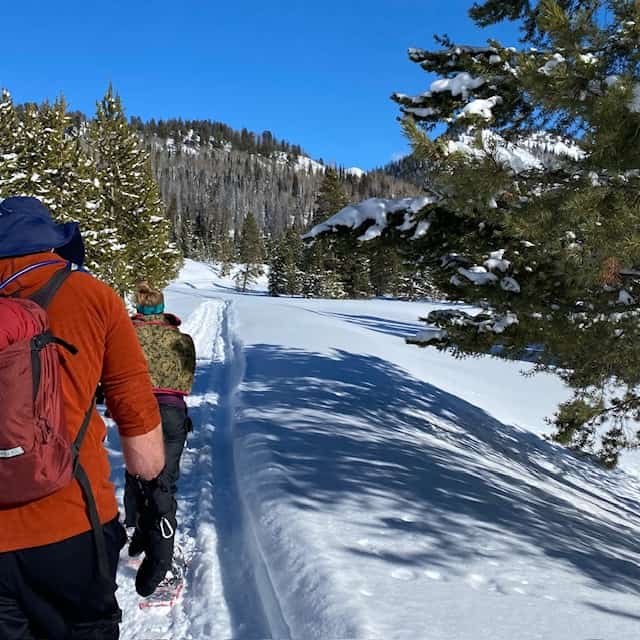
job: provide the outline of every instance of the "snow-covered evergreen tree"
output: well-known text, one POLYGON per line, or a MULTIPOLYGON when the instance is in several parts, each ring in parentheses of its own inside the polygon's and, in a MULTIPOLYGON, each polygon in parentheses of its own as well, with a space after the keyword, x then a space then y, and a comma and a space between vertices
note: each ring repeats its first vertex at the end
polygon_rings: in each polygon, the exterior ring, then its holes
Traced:
POLYGON ((341 181, 338 174, 335 169, 328 167, 326 171, 318 192, 315 203, 314 212, 314 216, 312 220, 313 225, 317 224, 340 210, 348 204, 348 199, 341 181))
MULTIPOLYGON (((640 148, 635 137, 640 124, 640 4, 619 0, 582 0, 574 3, 545 0, 535 3, 511 2, 515 17, 523 18, 523 36, 534 38, 538 48, 517 50, 493 42, 481 47, 459 46, 443 37, 440 51, 410 50, 410 58, 428 72, 441 76, 420 96, 394 95, 405 115, 403 125, 418 156, 430 159, 432 191, 420 212, 400 208, 389 213, 384 233, 392 233, 402 245, 420 238, 424 264, 432 270, 437 286, 453 297, 483 306, 483 314, 471 316, 458 310, 431 314, 435 329, 426 331, 420 342, 463 354, 495 352, 495 344, 500 343, 499 357, 530 359, 529 345, 542 345, 537 354, 538 369, 556 371, 575 391, 575 399, 561 406, 555 420, 560 441, 577 446, 601 449, 605 463, 614 463, 620 447, 638 445, 638 436, 625 421, 640 419, 640 367, 635 356, 640 333, 637 304, 639 294, 640 230, 637 202, 640 192, 640 148), (604 441, 599 438, 598 427, 605 420, 611 428, 604 441), (446 132, 434 141, 427 134, 439 125, 446 132)), ((481 2, 474 10, 487 24, 500 14, 500 2, 481 2)), ((378 222, 364 217, 359 233, 378 222)))
POLYGON ((425 265, 420 261, 416 262, 412 261, 403 261, 401 270, 399 275, 398 296, 411 300, 429 299, 445 300, 447 295, 437 287, 434 281, 433 271, 429 266, 425 265))
POLYGON ((238 256, 240 263, 240 269, 236 276, 236 285, 239 290, 246 291, 247 286, 256 280, 263 272, 263 263, 265 255, 265 250, 263 240, 255 218, 251 213, 245 218, 238 248, 238 256))
POLYGON ((347 297, 344 286, 334 270, 322 270, 312 268, 310 271, 303 270, 301 292, 304 297, 313 298, 334 298, 339 299, 347 297))
MULTIPOLYGON (((334 250, 332 239, 321 237, 305 248, 303 254, 303 275, 302 292, 305 297, 340 298, 345 297, 346 293, 342 282, 339 261, 334 250)), ((347 205, 348 200, 337 173, 333 168, 327 168, 316 199, 312 224, 316 225, 337 212, 347 205)))
POLYGON ((331 239, 330 245, 336 258, 336 271, 347 298, 363 298, 370 297, 373 293, 373 288, 370 281, 371 263, 371 249, 369 245, 358 242, 349 234, 341 234, 331 239))
POLYGON ((401 295, 401 287, 403 276, 403 266, 399 251, 396 246, 383 240, 379 242, 371 248, 370 269, 370 281, 374 296, 379 296, 388 295, 397 296, 401 295))
POLYGON ((17 116, 11 96, 8 91, 3 89, 0 95, 0 197, 6 197, 14 192, 11 186, 15 180, 18 172, 18 139, 21 134, 20 130, 21 124, 17 116))
POLYGON ((336 259, 330 249, 330 242, 322 238, 305 248, 303 254, 303 262, 302 293, 305 297, 338 298, 345 297, 345 293, 335 269, 336 265, 336 259))
POLYGON ((4 197, 12 195, 37 196, 50 210, 55 219, 61 222, 78 221, 85 241, 87 266, 94 274, 110 283, 115 283, 124 254, 113 223, 103 205, 95 167, 86 153, 79 138, 70 134, 70 121, 64 99, 60 98, 52 105, 45 103, 40 106, 28 105, 22 109, 19 117, 8 96, 5 92, 0 110, 0 126, 2 137, 4 167, 0 169, 0 194, 4 197))
POLYGON ((270 252, 269 266, 268 285, 269 295, 274 296, 287 295, 286 263, 285 248, 282 238, 280 241, 275 243, 270 252))
POLYGON ((286 291, 288 295, 298 295, 302 293, 303 279, 304 275, 302 269, 302 258, 304 249, 304 245, 301 239, 301 230, 295 226, 291 226, 286 231, 283 237, 284 251, 284 272, 286 291))
POLYGON ((220 264, 220 272, 222 276, 228 275, 231 271, 233 265, 237 258, 237 252, 233 234, 229 227, 228 220, 225 220, 217 230, 215 238, 215 245, 216 251, 215 258, 220 264))
MULTIPOLYGON (((60 98, 53 107, 46 103, 40 108, 35 105, 27 105, 19 118, 8 94, 5 94, 2 104, 0 125, 3 130, 3 159, 10 164, 12 176, 2 182, 3 197, 14 194, 39 197, 54 214, 60 211, 76 220, 86 217, 86 199, 83 193, 83 179, 78 174, 83 164, 76 144, 65 134, 68 121, 64 101, 60 98)), ((92 183, 86 186, 91 189, 92 183)))
POLYGON ((171 242, 171 228, 152 173, 148 154, 143 148, 137 134, 128 123, 119 97, 110 86, 103 99, 98 103, 95 118, 91 123, 89 133, 89 142, 97 168, 104 206, 117 231, 121 246, 125 248, 126 259, 122 263, 124 271, 113 284, 122 294, 131 289, 137 279, 142 278, 162 287, 176 274, 180 261, 179 253, 171 242))
POLYGON ((232 237, 228 235, 220 236, 220 241, 218 245, 218 259, 220 263, 221 276, 227 275, 231 272, 231 268, 236 258, 236 251, 235 244, 232 237))

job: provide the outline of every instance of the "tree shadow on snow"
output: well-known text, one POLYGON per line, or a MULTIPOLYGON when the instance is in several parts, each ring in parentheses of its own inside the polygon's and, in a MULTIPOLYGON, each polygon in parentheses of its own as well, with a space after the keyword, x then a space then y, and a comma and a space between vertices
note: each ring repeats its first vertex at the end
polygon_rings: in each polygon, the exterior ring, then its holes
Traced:
POLYGON ((504 552, 526 555, 532 544, 550 558, 563 561, 605 588, 640 593, 640 574, 637 533, 640 528, 640 502, 619 492, 616 472, 609 473, 521 429, 498 422, 481 409, 430 384, 410 377, 406 372, 379 358, 338 351, 331 356, 258 344, 245 350, 246 368, 242 391, 242 405, 257 410, 235 425, 236 437, 255 432, 267 434, 275 461, 287 466, 287 493, 298 508, 321 511, 340 502, 359 519, 372 514, 371 532, 407 532, 428 538, 433 544, 406 551, 381 554, 354 547, 349 551, 409 566, 459 567, 463 562, 504 552), (496 533, 504 545, 499 550, 482 547, 487 532, 496 533), (391 507, 381 517, 379 508, 368 509, 382 500, 391 507), (581 510, 573 503, 585 504, 581 510))
POLYGON ((585 604, 591 608, 595 609, 597 611, 616 616, 626 618, 633 620, 640 621, 640 616, 638 613, 630 612, 603 606, 597 603, 586 602, 585 604))
POLYGON ((231 285, 225 285, 218 282, 214 282, 210 284, 217 289, 230 292, 236 294, 240 296, 263 297, 267 297, 269 294, 265 291, 260 291, 248 289, 243 291, 231 285))
POLYGON ((373 331, 402 338, 410 337, 424 329, 424 325, 422 324, 390 320, 385 318, 367 315, 356 315, 352 314, 327 312, 308 309, 308 311, 321 315, 337 318, 346 322, 354 324, 373 331))

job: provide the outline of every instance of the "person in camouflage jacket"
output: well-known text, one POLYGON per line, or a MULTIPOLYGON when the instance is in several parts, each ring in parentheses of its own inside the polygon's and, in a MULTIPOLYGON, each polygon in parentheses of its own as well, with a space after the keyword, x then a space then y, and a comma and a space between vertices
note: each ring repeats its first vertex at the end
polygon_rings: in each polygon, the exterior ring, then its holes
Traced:
MULTIPOLYGON (((136 288, 135 297, 137 313, 131 318, 147 361, 154 391, 160 410, 165 447, 166 466, 165 470, 166 478, 172 492, 176 493, 179 476, 180 459, 185 445, 187 434, 193 429, 184 398, 192 391, 196 362, 195 348, 191 336, 178 330, 181 322, 175 315, 164 312, 164 297, 161 291, 152 288, 145 282, 139 282, 136 288)), ((139 509, 136 500, 135 479, 127 475, 125 485, 125 526, 135 528, 139 509)))

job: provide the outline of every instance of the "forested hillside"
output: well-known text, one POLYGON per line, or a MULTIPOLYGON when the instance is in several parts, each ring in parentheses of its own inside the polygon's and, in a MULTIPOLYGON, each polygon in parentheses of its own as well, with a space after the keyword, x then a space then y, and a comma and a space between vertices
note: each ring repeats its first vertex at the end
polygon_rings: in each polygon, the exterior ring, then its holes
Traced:
MULTIPOLYGON (((312 218, 314 203, 325 172, 325 165, 304 155, 299 146, 276 140, 268 131, 258 136, 245 130, 238 133, 222 124, 207 121, 187 122, 178 120, 143 123, 135 117, 131 122, 141 134, 150 153, 154 171, 175 230, 176 240, 185 255, 206 258, 215 257, 217 247, 223 239, 239 230, 245 217, 251 212, 266 236, 279 237, 289 225, 305 228, 312 218)), ((417 184, 394 177, 386 169, 365 173, 357 169, 337 169, 349 201, 358 201, 371 197, 401 197, 420 194, 417 184)))

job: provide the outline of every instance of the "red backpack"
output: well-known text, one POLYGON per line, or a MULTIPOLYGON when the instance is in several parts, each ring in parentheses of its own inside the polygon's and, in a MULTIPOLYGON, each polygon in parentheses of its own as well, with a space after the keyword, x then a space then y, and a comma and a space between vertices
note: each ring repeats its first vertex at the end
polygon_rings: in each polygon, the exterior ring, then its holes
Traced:
POLYGON ((48 496, 67 485, 75 478, 80 484, 87 507, 87 514, 94 530, 100 573, 108 577, 104 540, 98 512, 86 472, 79 463, 79 451, 90 422, 95 405, 95 396, 92 401, 75 440, 71 442, 65 419, 61 381, 60 346, 74 355, 78 352, 75 347, 52 334, 46 309, 60 288, 72 272, 72 263, 66 263, 34 294, 26 298, 2 295, 2 289, 21 276, 42 266, 60 264, 61 260, 47 260, 26 267, 0 284, 0 487, 0 509, 15 507, 48 496))
MULTIPOLYGON (((72 452, 64 416, 60 376, 59 344, 75 354, 75 348, 52 335, 50 331, 46 307, 71 271, 66 268, 58 271, 46 285, 30 298, 0 297, 0 483, 4 490, 0 494, 0 507, 17 506, 46 496, 69 484, 73 476, 72 452)), ((25 273, 24 269, 0 285, 0 289, 25 273)), ((56 261, 47 261, 31 267, 43 266, 56 261)))
POLYGON ((68 484, 75 478, 79 483, 87 505, 87 514, 94 532, 101 574, 106 575, 104 540, 95 501, 87 475, 79 462, 80 447, 89 426, 95 405, 94 397, 75 439, 71 443, 65 420, 61 381, 59 347, 74 355, 78 352, 74 346, 51 334, 47 308, 60 288, 72 272, 71 262, 58 270, 44 286, 28 298, 2 295, 2 289, 26 273, 47 265, 60 264, 60 260, 46 260, 28 266, 0 284, 0 487, 0 509, 19 506, 50 495, 68 484))

